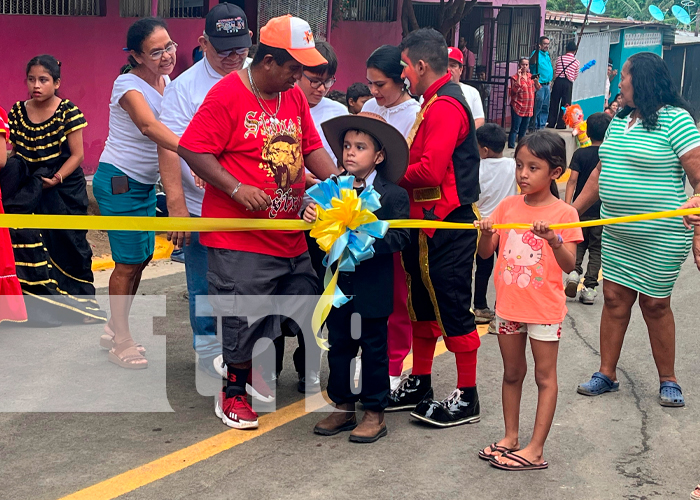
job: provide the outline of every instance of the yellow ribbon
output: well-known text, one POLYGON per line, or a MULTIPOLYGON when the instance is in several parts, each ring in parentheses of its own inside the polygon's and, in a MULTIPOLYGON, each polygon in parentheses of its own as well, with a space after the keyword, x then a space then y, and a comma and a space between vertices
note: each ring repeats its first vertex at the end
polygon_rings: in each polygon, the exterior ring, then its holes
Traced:
POLYGON ((354 230, 361 225, 377 221, 377 217, 367 209, 361 210, 362 203, 354 189, 341 189, 341 199, 334 198, 330 201, 334 207, 325 211, 320 205, 316 205, 317 221, 311 226, 310 236, 316 239, 319 246, 324 252, 328 253, 337 239, 343 235, 348 228, 354 230))
MULTIPOLYGON (((170 217, 164 218, 146 217, 60 215, 0 214, 0 227, 35 229, 109 230, 133 231, 182 232, 241 231, 264 230, 313 230, 315 225, 299 220, 241 219, 229 218, 186 218, 170 217)), ((700 208, 690 208, 588 221, 556 224, 551 225, 551 229, 561 229, 616 224, 700 214, 700 208)), ((473 230, 478 229, 471 224, 426 220, 388 220, 390 228, 454 229, 473 230)), ((526 229, 531 227, 531 223, 494 224, 494 229, 526 229)))
MULTIPOLYGON (((100 216, 54 215, 0 214, 0 227, 35 229, 108 230, 143 231, 175 231, 198 232, 221 231, 284 230, 311 230, 310 235, 316 239, 321 249, 328 253, 334 244, 349 228, 353 230, 363 224, 378 221, 377 217, 367 209, 361 210, 361 202, 355 190, 341 190, 342 199, 334 198, 332 202, 333 208, 325 210, 317 204, 317 220, 313 225, 300 220, 243 219, 225 218, 175 218, 100 216)), ((700 214, 700 208, 691 208, 579 222, 554 224, 549 226, 553 229, 563 229, 625 223, 700 214)), ((322 349, 328 349, 320 335, 320 330, 331 309, 336 298, 339 269, 337 269, 326 285, 312 317, 312 325, 316 341, 322 349)), ((425 220, 389 220, 389 228, 453 229, 474 230, 478 229, 472 224, 425 220)), ((494 229, 527 229, 531 227, 530 223, 494 224, 494 229)))

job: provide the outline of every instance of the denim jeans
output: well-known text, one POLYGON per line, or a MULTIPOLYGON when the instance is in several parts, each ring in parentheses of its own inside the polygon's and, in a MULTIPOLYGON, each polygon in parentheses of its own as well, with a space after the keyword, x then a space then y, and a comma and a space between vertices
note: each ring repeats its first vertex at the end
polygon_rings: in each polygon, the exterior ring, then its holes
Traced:
MULTIPOLYGON (((220 355, 223 350, 216 336, 216 319, 213 315, 213 310, 207 302, 206 309, 211 311, 212 316, 196 316, 196 295, 208 296, 209 292, 209 285, 207 280, 208 260, 208 250, 199 242, 199 233, 192 231, 190 244, 184 246, 186 279, 189 298, 189 306, 190 322, 193 332, 193 347, 200 357, 208 358, 220 355)), ((191 217, 198 217, 192 214, 191 217)))
POLYGON ((543 86, 536 92, 535 96, 534 113, 530 125, 530 129, 539 130, 544 128, 546 124, 550 105, 551 90, 549 84, 543 86))
POLYGON ((511 125, 510 132, 508 140, 508 148, 514 148, 515 146, 516 134, 519 141, 521 139, 525 136, 528 126, 531 117, 522 117, 518 115, 511 106, 511 125))

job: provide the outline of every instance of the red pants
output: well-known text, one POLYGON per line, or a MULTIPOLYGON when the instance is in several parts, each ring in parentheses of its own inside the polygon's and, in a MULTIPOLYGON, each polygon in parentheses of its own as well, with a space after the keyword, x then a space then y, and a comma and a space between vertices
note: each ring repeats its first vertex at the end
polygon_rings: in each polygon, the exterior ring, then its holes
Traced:
POLYGON ((412 327, 407 306, 408 291, 405 272, 401 260, 401 253, 397 251, 394 255, 394 309, 389 318, 388 325, 388 338, 389 376, 400 376, 403 370, 403 361, 410 352, 412 345, 412 327))

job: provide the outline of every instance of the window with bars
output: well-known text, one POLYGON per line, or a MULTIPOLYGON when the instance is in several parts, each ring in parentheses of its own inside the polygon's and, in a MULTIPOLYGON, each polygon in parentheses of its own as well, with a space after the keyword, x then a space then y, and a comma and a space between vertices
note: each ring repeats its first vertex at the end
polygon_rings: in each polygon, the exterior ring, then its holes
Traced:
POLYGON ((165 18, 204 18, 207 13, 204 0, 158 0, 158 15, 165 18))
POLYGON ((63 16, 100 16, 100 0, 0 0, 0 14, 42 15, 63 16))
POLYGON ((341 0, 340 5, 344 20, 349 21, 384 22, 391 22, 397 20, 397 12, 396 0, 341 0))
POLYGON ((151 15, 151 0, 120 0, 120 17, 147 17, 151 15))
POLYGON ((120 0, 120 17, 145 17, 150 16, 153 8, 152 1, 157 1, 157 15, 164 18, 201 18, 206 16, 207 11, 204 0, 120 0))

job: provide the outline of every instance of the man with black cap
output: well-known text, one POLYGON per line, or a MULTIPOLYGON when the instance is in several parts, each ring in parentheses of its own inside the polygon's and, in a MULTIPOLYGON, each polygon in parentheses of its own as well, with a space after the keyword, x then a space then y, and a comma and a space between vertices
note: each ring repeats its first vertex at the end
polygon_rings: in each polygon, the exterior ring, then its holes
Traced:
MULTIPOLYGON (((160 121, 176 134, 181 136, 211 88, 228 74, 243 68, 252 41, 245 13, 238 6, 228 3, 222 3, 213 7, 206 16, 205 29, 198 42, 205 56, 166 87, 160 121)), ((196 295, 208 295, 207 270, 207 249, 199 243, 199 233, 176 233, 169 234, 175 246, 184 248, 187 285, 189 300, 190 323, 194 334, 193 346, 197 355, 199 369, 215 377, 219 377, 214 368, 213 361, 221 352, 221 346, 216 337, 215 318, 202 316, 197 317, 195 313, 196 295)), ((196 182, 186 162, 180 159, 176 153, 159 148, 159 163, 162 182, 166 192, 169 214, 174 217, 200 217, 204 192, 200 182, 196 182)), ((259 391, 263 391, 263 387, 256 387, 259 391)), ((269 394, 262 395, 269 398, 269 394)))

